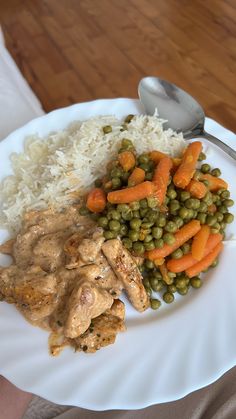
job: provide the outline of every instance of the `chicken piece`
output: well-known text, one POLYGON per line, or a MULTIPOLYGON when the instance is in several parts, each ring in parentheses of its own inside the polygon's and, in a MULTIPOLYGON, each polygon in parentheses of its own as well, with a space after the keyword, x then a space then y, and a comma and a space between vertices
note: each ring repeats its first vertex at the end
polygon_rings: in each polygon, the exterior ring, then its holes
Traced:
POLYGON ((66 310, 68 314, 67 317, 64 329, 64 333, 66 337, 75 338, 79 336, 87 330, 89 326, 92 319, 98 316, 111 307, 113 300, 112 296, 105 290, 101 288, 99 288, 91 282, 85 279, 81 279, 78 283, 74 288, 67 302, 66 310))
POLYGON ((64 250, 67 255, 67 260, 66 269, 73 269, 77 267, 82 265, 94 263, 98 257, 101 251, 101 247, 104 241, 103 232, 102 228, 97 228, 93 231, 89 231, 88 233, 90 236, 89 238, 85 237, 81 237, 81 233, 77 232, 67 239, 64 245, 64 250))
POLYGON ((65 240, 70 232, 64 231, 57 231, 59 232, 51 233, 47 234, 40 237, 32 247, 32 253, 33 263, 39 266, 47 272, 54 272, 58 268, 64 264, 65 260, 65 255, 63 251, 63 244, 65 240))
POLYGON ((12 255, 17 266, 23 269, 33 264, 33 259, 32 248, 35 244, 39 237, 43 234, 43 230, 40 226, 36 225, 33 225, 26 230, 17 235, 17 237, 13 246, 13 251, 12 255))
POLYGON ((0 292, 2 295, 4 300, 10 303, 14 303, 22 313, 30 322, 34 323, 50 315, 56 307, 57 301, 57 279, 55 275, 46 273, 38 266, 31 267, 24 271, 20 269, 15 265, 12 265, 0 272, 0 292))
POLYGON ((111 308, 99 316, 93 319, 87 331, 80 336, 71 342, 73 346, 75 346, 76 350, 91 353, 93 353, 103 347, 114 343, 118 332, 121 332, 126 330, 124 322, 125 312, 125 307, 123 303, 119 300, 115 300, 111 308))
POLYGON ((112 268, 117 276, 121 281, 132 304, 137 310, 141 312, 145 310, 149 307, 149 299, 146 292, 142 282, 142 277, 137 266, 129 252, 123 247, 121 241, 118 239, 113 239, 105 242, 102 246, 102 250, 112 268))
POLYGON ((0 245, 0 253, 10 255, 12 255, 13 250, 13 246, 15 242, 15 239, 10 239, 4 243, 0 245))

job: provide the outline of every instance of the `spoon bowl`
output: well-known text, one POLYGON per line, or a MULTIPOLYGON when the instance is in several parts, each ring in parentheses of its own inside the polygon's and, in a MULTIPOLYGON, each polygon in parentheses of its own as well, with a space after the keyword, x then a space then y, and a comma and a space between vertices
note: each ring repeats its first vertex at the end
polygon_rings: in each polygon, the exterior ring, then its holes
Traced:
POLYGON ((217 138, 208 133, 204 129, 205 119, 205 115, 203 110, 199 103, 189 94, 174 84, 157 77, 145 77, 140 82, 138 88, 138 94, 147 114, 153 115, 156 109, 160 117, 166 120, 165 127, 170 128, 178 132, 183 132, 184 138, 188 140, 198 137, 205 138, 219 147, 231 157, 236 160, 236 152, 230 147, 217 138))

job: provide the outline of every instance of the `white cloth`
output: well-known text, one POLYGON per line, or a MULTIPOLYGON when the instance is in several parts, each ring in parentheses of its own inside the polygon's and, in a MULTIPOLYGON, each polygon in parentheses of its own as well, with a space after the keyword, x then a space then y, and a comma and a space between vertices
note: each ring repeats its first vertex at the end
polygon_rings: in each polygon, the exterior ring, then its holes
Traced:
POLYGON ((31 89, 27 82, 23 77, 11 56, 5 47, 3 35, 0 27, 0 113, 1 117, 0 130, 0 140, 4 139, 9 133, 23 125, 34 118, 44 114, 41 104, 31 89))

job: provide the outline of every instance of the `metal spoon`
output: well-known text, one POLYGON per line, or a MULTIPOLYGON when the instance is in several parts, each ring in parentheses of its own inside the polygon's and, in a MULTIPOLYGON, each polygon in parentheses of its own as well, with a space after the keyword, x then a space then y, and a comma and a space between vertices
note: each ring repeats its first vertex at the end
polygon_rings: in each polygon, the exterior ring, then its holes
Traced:
POLYGON ((216 145, 235 160, 236 160, 236 151, 214 136, 208 133, 204 130, 205 116, 203 109, 197 101, 190 95, 183 90, 172 83, 166 81, 156 77, 145 77, 140 82, 138 88, 138 94, 147 114, 153 115, 156 108, 161 118, 168 120, 167 126, 178 132, 182 130, 185 140, 202 137, 216 145))

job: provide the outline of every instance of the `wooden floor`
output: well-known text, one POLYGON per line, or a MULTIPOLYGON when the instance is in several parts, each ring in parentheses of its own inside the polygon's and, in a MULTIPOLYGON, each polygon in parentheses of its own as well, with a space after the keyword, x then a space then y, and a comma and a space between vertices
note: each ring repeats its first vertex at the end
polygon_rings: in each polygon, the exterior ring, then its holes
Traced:
POLYGON ((0 0, 0 19, 6 39, 7 46, 24 75, 41 101, 46 111, 74 103, 102 97, 137 97, 137 82, 145 75, 156 75, 176 83, 197 98, 205 109, 207 115, 217 120, 228 128, 236 131, 236 0, 0 0))

